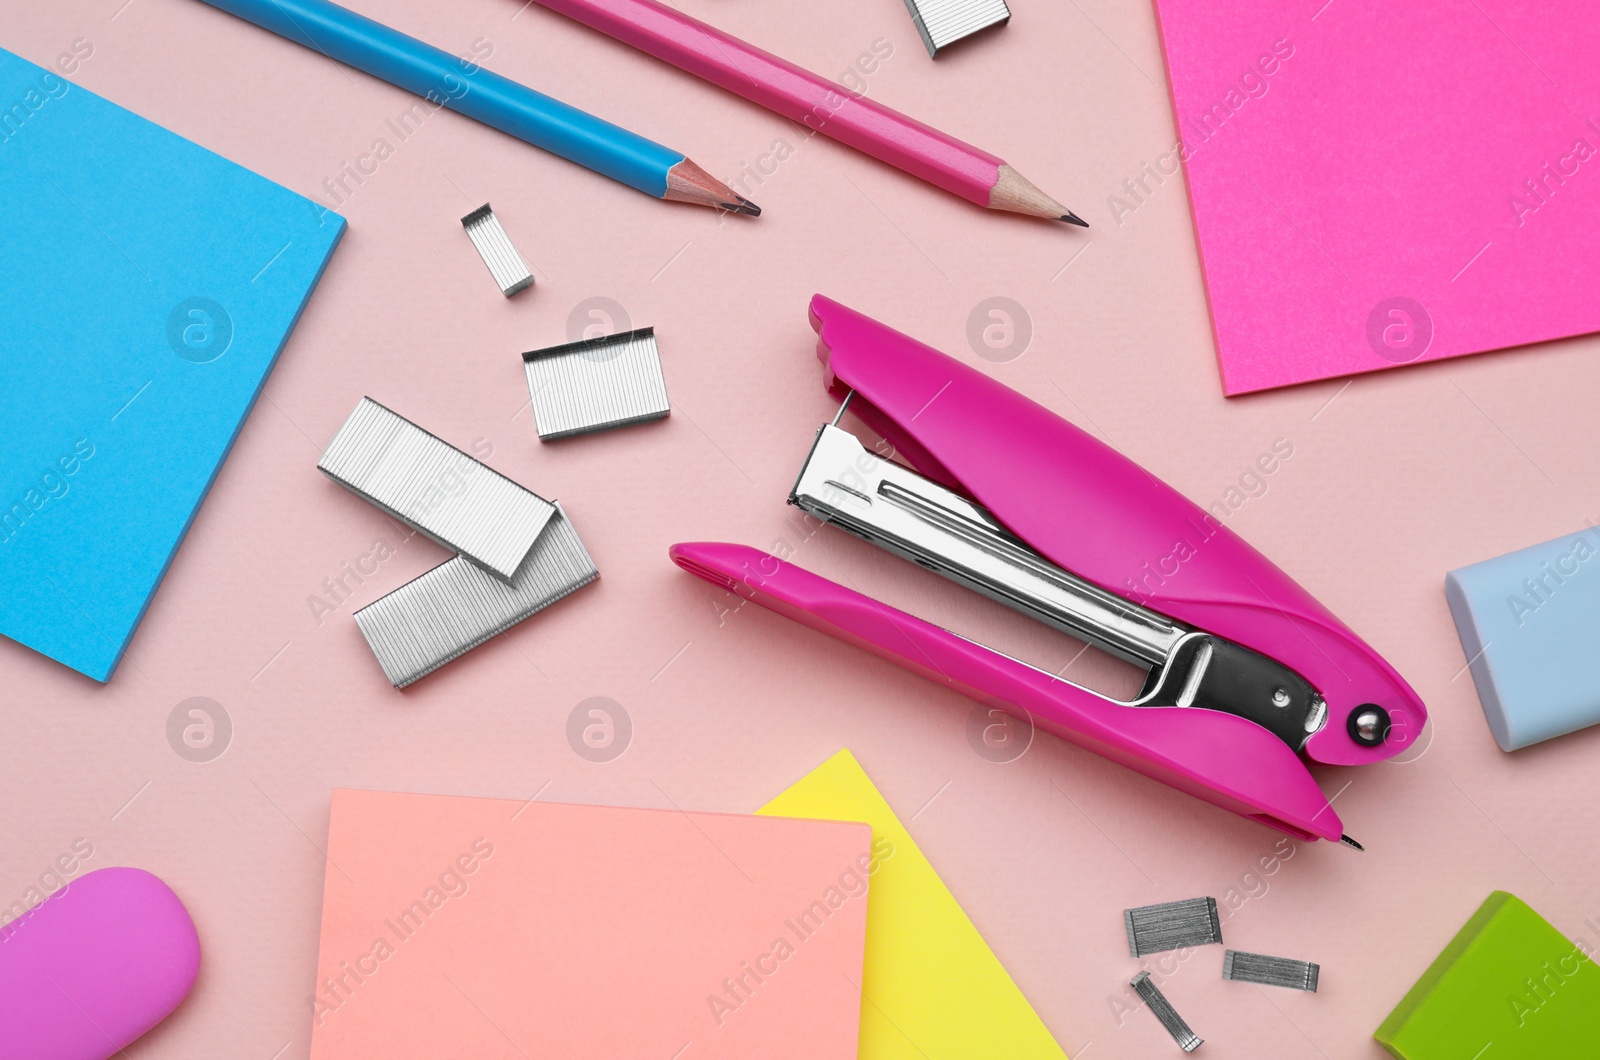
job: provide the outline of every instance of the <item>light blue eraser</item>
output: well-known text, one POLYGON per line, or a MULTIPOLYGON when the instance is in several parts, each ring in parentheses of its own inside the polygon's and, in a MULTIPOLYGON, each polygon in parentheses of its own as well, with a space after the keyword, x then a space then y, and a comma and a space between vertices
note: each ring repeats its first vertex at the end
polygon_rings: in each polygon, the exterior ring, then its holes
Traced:
POLYGON ((1502 749, 1510 751, 1600 723, 1600 526, 1592 528, 1453 571, 1446 577, 1446 597, 1490 728, 1502 749))

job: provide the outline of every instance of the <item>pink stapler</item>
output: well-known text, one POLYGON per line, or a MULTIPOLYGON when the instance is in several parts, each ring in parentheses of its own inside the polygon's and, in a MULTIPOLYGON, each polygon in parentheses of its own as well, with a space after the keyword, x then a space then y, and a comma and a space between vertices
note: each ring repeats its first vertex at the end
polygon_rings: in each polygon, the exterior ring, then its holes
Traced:
POLYGON ((1032 716, 1037 726, 1195 796, 1301 839, 1339 840, 1356 847, 1307 769, 1307 761, 1346 766, 1379 761, 1412 747, 1427 720, 1423 702, 1391 666, 1287 575, 1197 506, 1126 458, 1053 413, 974 369, 819 294, 809 306, 827 387, 855 416, 890 443, 909 467, 881 458, 835 422, 822 426, 788 500, 807 512, 1149 671, 1140 695, 1126 701, 1110 698, 947 631, 756 549, 726 543, 683 543, 670 549, 678 566, 788 617, 872 651, 972 697, 1032 716))

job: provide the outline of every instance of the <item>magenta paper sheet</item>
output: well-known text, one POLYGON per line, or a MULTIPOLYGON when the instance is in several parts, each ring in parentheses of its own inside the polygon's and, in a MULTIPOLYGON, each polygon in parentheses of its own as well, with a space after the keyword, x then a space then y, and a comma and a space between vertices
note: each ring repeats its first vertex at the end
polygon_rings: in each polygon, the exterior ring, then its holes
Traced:
MULTIPOLYGON (((1593 290, 1600 245, 1600 23, 1568 5, 1492 0, 1429 0, 1395 5, 1343 0, 1157 0, 1179 142, 1151 167, 1169 173, 1183 157, 1225 392, 1230 395, 1567 337, 1600 329, 1600 302, 1593 290)), ((1129 209, 1141 193, 1137 180, 1127 194, 1129 209)))

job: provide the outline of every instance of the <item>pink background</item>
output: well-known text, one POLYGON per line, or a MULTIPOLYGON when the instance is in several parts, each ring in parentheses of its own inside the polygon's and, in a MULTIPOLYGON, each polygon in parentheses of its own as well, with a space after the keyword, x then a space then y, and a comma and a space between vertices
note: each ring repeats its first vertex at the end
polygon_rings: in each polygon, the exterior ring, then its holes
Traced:
MULTIPOLYGON (((1224 925, 1230 946, 1321 962, 1323 990, 1311 996, 1220 981, 1221 949, 1196 952, 1165 985, 1216 1058, 1378 1057, 1370 1032, 1491 888, 1511 888, 1568 933, 1597 941, 1595 730, 1505 756, 1488 735, 1441 593, 1446 570, 1567 532, 1600 515, 1592 399, 1600 380, 1593 338, 1226 401, 1222 398, 1183 187, 1171 180, 1118 226, 1106 198, 1175 140, 1153 15, 1145 2, 1018 3, 1012 24, 930 63, 899 0, 748 4, 686 0, 684 9, 832 75, 884 36, 895 52, 869 80, 870 94, 1002 155, 1092 222, 1089 232, 989 214, 783 122, 551 14, 510 0, 356 0, 356 8, 458 52, 487 38, 493 67, 682 149, 726 179, 785 139, 794 153, 749 193, 768 213, 752 223, 654 201, 453 115, 434 115, 341 208, 351 227, 112 683, 104 688, 24 649, 0 643, 8 736, 0 773, 0 904, 19 899, 80 836, 95 847, 84 868, 134 864, 164 876, 193 911, 206 953, 197 990, 173 1018, 129 1052, 137 1057, 305 1057, 331 788, 367 787, 724 811, 753 810, 843 745, 850 745, 1072 1057, 1166 1056, 1172 1044, 1147 1012, 1114 1013, 1133 998, 1120 914, 1125 906, 1203 894, 1250 896, 1224 925), (916 570, 832 529, 805 538, 783 500, 816 426, 834 411, 820 386, 804 304, 820 289, 977 365, 1101 436, 1203 505, 1220 499, 1278 438, 1295 450, 1229 524, 1305 584, 1410 678, 1434 713, 1433 741, 1420 758, 1321 777, 1366 853, 1304 844, 1270 876, 1250 876, 1280 837, 1045 737, 1009 765, 984 760, 967 741, 973 703, 753 607, 719 616, 725 597, 666 561, 670 542, 703 538, 794 546, 798 562, 1000 644, 1015 624, 916 570), (307 599, 388 532, 379 515, 313 470, 318 452, 364 393, 462 446, 484 439, 499 470, 566 505, 603 573, 600 583, 401 694, 387 687, 349 613, 445 557, 415 538, 319 625, 307 599), (565 340, 568 313, 594 296, 613 298, 659 334, 674 411, 667 422, 550 446, 535 439, 518 352, 565 340), (456 220, 488 198, 537 272, 536 289, 504 301, 456 220), (633 719, 632 746, 609 764, 585 761, 566 742, 567 715, 592 695, 619 701, 633 719), (193 695, 222 703, 235 727, 230 747, 211 763, 184 761, 166 743, 167 715, 193 695), (992 295, 1015 299, 1032 319, 1031 345, 1005 364, 979 360, 965 338, 969 313, 992 295)), ((46 64, 82 35, 95 44, 82 84, 309 196, 372 143, 411 98, 190 0, 63 0, 10 8, 1 45, 46 64)), ((1073 674, 1126 679, 1084 659, 1073 674)))

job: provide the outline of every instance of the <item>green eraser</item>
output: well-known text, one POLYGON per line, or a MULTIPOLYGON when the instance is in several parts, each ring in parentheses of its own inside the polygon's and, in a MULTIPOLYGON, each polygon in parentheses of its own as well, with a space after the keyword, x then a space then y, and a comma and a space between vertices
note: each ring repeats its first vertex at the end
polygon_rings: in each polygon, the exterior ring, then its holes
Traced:
POLYGON ((1586 941, 1572 942, 1513 894, 1495 890, 1466 923, 1373 1035, 1393 1056, 1406 1060, 1548 1060, 1555 1058, 1600 1055, 1600 972, 1591 957, 1593 946, 1586 941))

